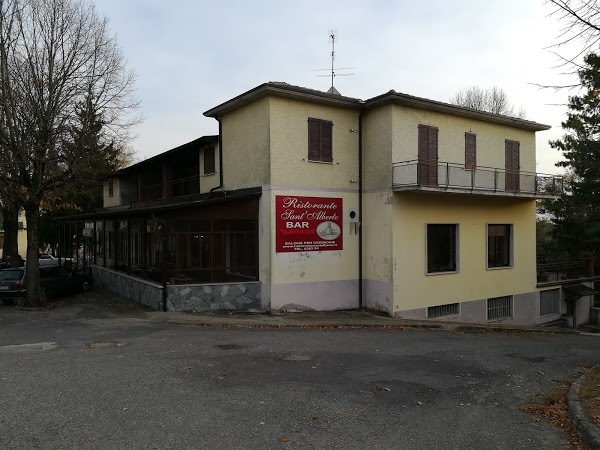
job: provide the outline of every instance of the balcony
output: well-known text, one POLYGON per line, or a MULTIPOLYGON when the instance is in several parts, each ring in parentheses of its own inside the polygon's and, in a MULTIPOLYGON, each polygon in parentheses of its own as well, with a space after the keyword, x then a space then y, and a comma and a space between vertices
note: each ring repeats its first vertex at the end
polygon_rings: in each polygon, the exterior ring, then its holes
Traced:
POLYGON ((505 196, 525 198, 554 198, 560 196, 564 189, 563 178, 560 176, 540 174, 520 171, 508 171, 502 168, 478 167, 471 169, 467 169, 464 164, 435 161, 431 162, 421 162, 416 160, 393 163, 392 180, 392 187, 394 191, 411 191, 450 192, 460 194, 471 194, 505 196))
POLYGON ((163 187, 161 183, 155 184, 145 186, 141 189, 142 193, 142 201, 151 201, 158 200, 163 198, 163 187))
POLYGON ((195 176, 185 177, 172 181, 172 196, 176 197, 188 195, 197 194, 200 192, 200 179, 199 174, 195 176))

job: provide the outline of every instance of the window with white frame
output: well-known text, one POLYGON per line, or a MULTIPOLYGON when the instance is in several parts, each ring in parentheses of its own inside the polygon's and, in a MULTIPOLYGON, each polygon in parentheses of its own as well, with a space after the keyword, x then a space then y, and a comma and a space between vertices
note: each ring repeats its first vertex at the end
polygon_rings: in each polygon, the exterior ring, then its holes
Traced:
POLYGON ((454 224, 427 224, 427 273, 432 274, 436 273, 455 272, 458 270, 457 255, 458 231, 458 225, 454 224))
POLYGON ((512 267, 512 225, 508 224, 487 224, 487 268, 512 267))

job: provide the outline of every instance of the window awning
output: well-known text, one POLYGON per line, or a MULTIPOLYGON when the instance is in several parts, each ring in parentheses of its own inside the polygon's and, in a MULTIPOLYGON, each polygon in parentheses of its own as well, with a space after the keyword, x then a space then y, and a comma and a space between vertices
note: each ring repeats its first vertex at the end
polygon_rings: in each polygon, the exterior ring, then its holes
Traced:
POLYGON ((573 284, 563 285, 563 289, 569 293, 572 294, 574 298, 577 298, 597 294, 599 294, 600 292, 596 290, 584 285, 580 283, 573 284))

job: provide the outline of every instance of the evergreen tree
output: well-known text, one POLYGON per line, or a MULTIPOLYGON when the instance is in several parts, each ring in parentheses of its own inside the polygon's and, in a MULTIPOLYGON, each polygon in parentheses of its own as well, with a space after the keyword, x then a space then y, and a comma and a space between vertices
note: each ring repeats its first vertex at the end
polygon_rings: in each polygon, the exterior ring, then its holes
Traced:
POLYGON ((49 194, 42 204, 40 215, 39 235, 40 247, 49 247, 53 253, 57 247, 58 241, 57 217, 92 211, 102 207, 102 176, 111 173, 126 164, 129 155, 122 146, 116 145, 108 139, 104 129, 104 123, 91 94, 77 107, 76 122, 69 126, 69 132, 63 146, 72 166, 76 168, 76 172, 85 176, 78 177, 65 186, 63 190, 49 194))
POLYGON ((581 89, 580 95, 569 97, 567 119, 561 124, 566 133, 561 139, 550 142, 552 147, 561 151, 566 159, 556 164, 568 169, 569 174, 566 180, 566 191, 558 200, 545 202, 544 209, 553 215, 555 238, 560 251, 579 257, 596 257, 600 252, 600 98, 598 89, 600 89, 600 56, 592 53, 585 57, 583 66, 578 72, 581 89))

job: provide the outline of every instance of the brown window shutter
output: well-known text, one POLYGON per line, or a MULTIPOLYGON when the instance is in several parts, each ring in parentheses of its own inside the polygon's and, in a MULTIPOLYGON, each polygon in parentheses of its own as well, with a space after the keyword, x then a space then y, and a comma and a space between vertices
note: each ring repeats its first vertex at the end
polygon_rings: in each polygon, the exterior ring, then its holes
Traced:
POLYGON ((465 135, 465 169, 470 169, 468 170, 476 169, 476 134, 466 132, 465 135))
POLYGON ((212 174, 216 172, 215 161, 215 147, 210 147, 205 149, 204 150, 204 175, 212 174))
POLYGON ((333 162, 332 153, 332 122, 313 118, 308 118, 308 161, 333 162))
POLYGON ((422 125, 418 125, 418 158, 421 161, 426 161, 428 152, 429 142, 429 127, 422 125))
POLYGON ((321 161, 326 162, 333 162, 332 153, 332 122, 325 121, 321 121, 321 161))
POLYGON ((429 127, 429 144, 428 153, 429 159, 437 161, 438 157, 438 128, 434 127, 429 127))
POLYGON ((320 157, 321 151, 320 152, 321 137, 320 122, 318 119, 308 118, 308 161, 320 161, 320 157))

